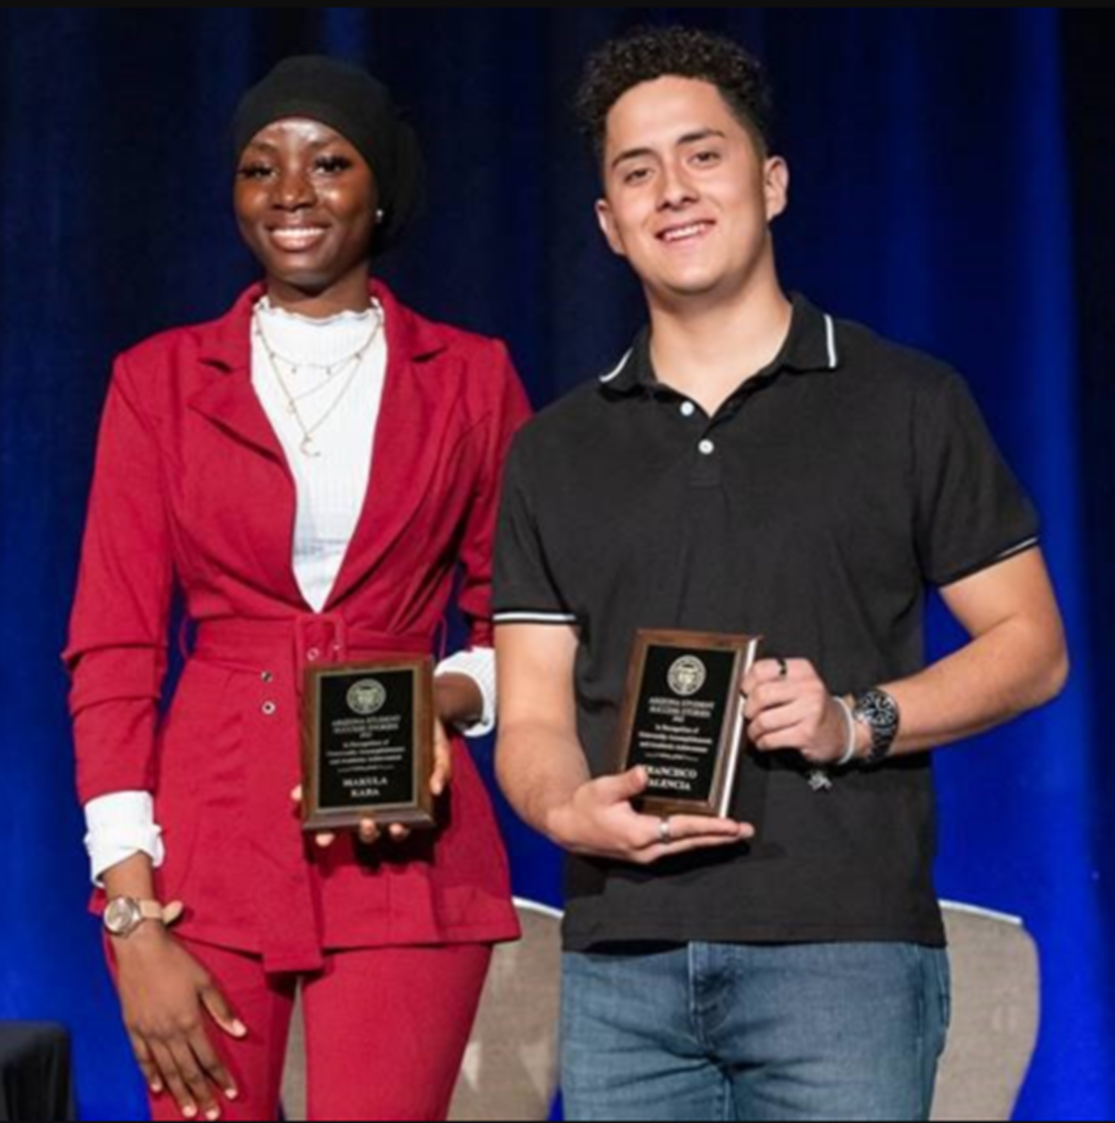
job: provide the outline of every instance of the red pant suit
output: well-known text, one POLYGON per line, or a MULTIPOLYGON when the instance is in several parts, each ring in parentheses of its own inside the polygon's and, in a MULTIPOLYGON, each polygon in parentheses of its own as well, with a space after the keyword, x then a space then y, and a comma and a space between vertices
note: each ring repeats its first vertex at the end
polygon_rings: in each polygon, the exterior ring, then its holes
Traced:
POLYGON ((431 652, 461 563, 460 606, 471 622, 471 643, 491 646, 490 572, 501 466, 510 438, 530 413, 523 390, 503 345, 422 319, 375 282, 371 289, 384 308, 389 360, 367 499, 338 580, 321 614, 309 610, 291 571, 296 486, 251 382, 250 312, 263 287, 250 289, 221 320, 160 334, 121 356, 116 363, 102 425, 66 664, 70 668, 80 801, 123 790, 151 791, 167 845, 166 865, 155 874, 159 899, 186 902, 182 937, 261 956, 267 972, 312 972, 321 968, 324 950, 495 943, 517 937, 506 858, 486 792, 461 739, 455 739, 455 779, 440 816, 444 828, 403 845, 358 850, 347 835, 324 853, 305 840, 289 794, 299 781, 299 696, 302 671, 309 663, 359 660, 389 653, 431 652), (157 711, 165 671, 169 610, 176 583, 197 626, 196 643, 165 719, 157 711))

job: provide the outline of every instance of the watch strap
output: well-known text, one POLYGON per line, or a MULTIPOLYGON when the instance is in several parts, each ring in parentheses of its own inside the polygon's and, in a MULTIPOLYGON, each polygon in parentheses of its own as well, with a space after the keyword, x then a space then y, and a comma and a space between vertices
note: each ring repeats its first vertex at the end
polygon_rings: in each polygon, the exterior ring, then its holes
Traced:
POLYGON ((181 902, 175 901, 165 906, 155 900, 142 900, 138 902, 141 917, 146 920, 156 920, 169 927, 181 919, 184 912, 184 906, 181 902))

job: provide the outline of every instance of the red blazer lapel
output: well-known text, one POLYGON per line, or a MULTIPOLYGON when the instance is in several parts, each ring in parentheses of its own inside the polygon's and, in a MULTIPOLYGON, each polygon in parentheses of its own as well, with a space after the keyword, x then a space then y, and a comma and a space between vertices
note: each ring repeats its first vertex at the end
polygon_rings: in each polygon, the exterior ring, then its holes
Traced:
POLYGON ((200 351, 200 361, 214 372, 208 384, 189 400, 189 407, 207 418, 234 438, 250 445, 272 458, 285 463, 282 449, 251 384, 251 319, 253 306, 265 291, 261 283, 246 291, 224 317, 203 329, 200 351))
MULTIPOLYGON (((270 585, 288 604, 306 606, 293 572, 290 548, 295 518, 296 485, 280 443, 252 386, 251 357, 251 311, 265 290, 261 283, 246 291, 225 316, 201 328, 197 352, 203 385, 187 400, 187 408, 203 417, 224 435, 274 463, 281 471, 285 486, 277 486, 273 470, 265 473, 249 485, 257 490, 264 479, 269 490, 266 514, 252 515, 257 521, 251 536, 256 545, 258 562, 270 575, 270 585)), ((230 487, 247 486, 238 477, 230 481, 230 487)))
POLYGON ((445 392, 437 359, 447 347, 447 341, 436 325, 424 321, 402 306, 384 285, 374 284, 373 291, 384 309, 388 351, 388 368, 377 426, 369 486, 361 516, 343 566, 329 600, 330 605, 348 595, 360 582, 373 578, 425 499, 444 444, 444 433, 453 413, 453 396, 445 392))

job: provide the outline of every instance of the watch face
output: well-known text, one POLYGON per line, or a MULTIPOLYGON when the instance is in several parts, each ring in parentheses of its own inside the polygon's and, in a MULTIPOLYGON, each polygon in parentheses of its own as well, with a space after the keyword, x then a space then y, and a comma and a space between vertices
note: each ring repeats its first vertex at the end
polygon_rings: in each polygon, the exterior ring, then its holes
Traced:
POLYGON ((866 700, 864 709, 870 721, 874 724, 886 723, 888 716, 884 701, 877 695, 872 695, 866 700))
POLYGON ((856 714, 870 726, 872 734, 872 747, 866 763, 877 763, 886 757, 897 735, 900 722, 898 706, 894 699, 884 691, 874 690, 867 692, 859 698, 855 710, 856 714))
POLYGON ((125 934, 130 928, 134 926, 139 917, 139 910, 137 905, 128 898, 118 898, 110 902, 104 914, 104 920, 105 926, 110 933, 116 935, 125 934))
POLYGON ((872 724, 883 725, 888 725, 897 719, 897 706, 889 696, 880 692, 873 692, 864 696, 860 704, 861 711, 872 724))

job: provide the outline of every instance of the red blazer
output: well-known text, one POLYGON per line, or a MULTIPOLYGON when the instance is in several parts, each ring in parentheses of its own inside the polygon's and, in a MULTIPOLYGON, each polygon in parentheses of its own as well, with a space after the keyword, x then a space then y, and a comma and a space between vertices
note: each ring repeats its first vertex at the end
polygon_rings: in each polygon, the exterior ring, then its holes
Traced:
POLYGON ((302 598, 291 567, 296 485, 250 381, 250 316, 263 287, 251 288, 221 320, 160 334, 122 355, 116 362, 102 424, 70 638, 63 658, 72 676, 71 704, 81 802, 118 790, 151 790, 169 854, 155 881, 161 899, 186 901, 182 935, 263 955, 268 971, 313 970, 321 965, 323 949, 500 941, 517 936, 505 853, 485 789, 460 738, 455 742, 455 777, 438 834, 418 835, 402 848, 388 843, 366 850, 345 837, 325 853, 304 839, 289 794, 299 781, 299 690, 304 666, 398 652, 432 652, 461 562, 460 606, 470 621, 472 644, 491 645, 490 575, 500 473, 510 438, 530 413, 526 397, 503 345, 425 320, 404 307, 378 282, 372 289, 384 308, 389 360, 367 499, 344 565, 323 613, 314 613, 302 598), (171 599, 177 585, 198 635, 166 718, 159 717, 171 599))

